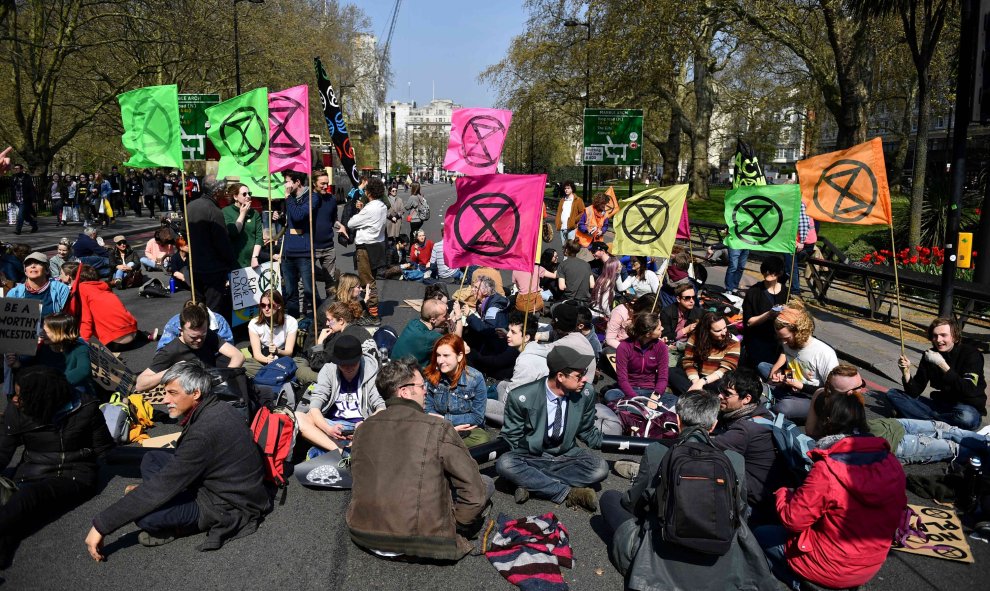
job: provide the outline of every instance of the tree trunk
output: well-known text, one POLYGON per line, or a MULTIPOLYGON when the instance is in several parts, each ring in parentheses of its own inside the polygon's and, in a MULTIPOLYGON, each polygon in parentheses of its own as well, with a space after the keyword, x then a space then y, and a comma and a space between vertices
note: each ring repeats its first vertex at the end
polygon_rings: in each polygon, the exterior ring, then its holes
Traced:
POLYGON ((921 229, 921 220, 927 169, 928 144, 930 115, 929 96, 930 91, 927 67, 924 72, 919 72, 918 87, 918 119, 915 140, 914 165, 910 206, 908 245, 912 249, 919 245, 921 229))
POLYGON ((702 199, 708 199, 708 180, 710 168, 708 161, 711 120, 714 107, 714 86, 710 68, 712 64, 712 45, 717 27, 717 15, 709 11, 702 19, 699 38, 695 41, 693 61, 695 108, 693 123, 693 132, 691 136, 692 152, 691 196, 702 199))
POLYGON ((841 150, 866 141, 868 128, 868 90, 865 75, 858 73, 852 74, 839 74, 838 79, 840 90, 840 112, 836 115, 838 127, 838 132, 836 142, 836 150, 841 150))
POLYGON ((667 185, 676 182, 681 148, 681 141, 682 127, 679 117, 672 116, 670 125, 666 141, 662 144, 658 146, 663 163, 663 172, 661 184, 667 185))
POLYGON ((916 102, 917 87, 916 81, 912 80, 908 93, 904 101, 904 107, 897 136, 899 140, 897 148, 894 153, 891 169, 891 186, 902 187, 902 179, 909 148, 911 132, 911 127, 913 119, 913 109, 916 102))

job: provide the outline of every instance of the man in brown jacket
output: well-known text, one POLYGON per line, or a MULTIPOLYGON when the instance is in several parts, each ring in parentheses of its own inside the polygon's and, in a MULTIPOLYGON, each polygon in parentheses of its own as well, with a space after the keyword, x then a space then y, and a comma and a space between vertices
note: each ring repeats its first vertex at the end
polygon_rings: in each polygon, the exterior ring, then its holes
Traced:
POLYGON ((556 215, 555 227, 560 233, 561 240, 562 244, 575 237, 575 231, 579 220, 582 214, 585 210, 585 205, 581 197, 575 193, 575 186, 573 181, 568 180, 563 183, 563 195, 558 203, 556 215))
POLYGON ((356 429, 353 440, 351 472, 353 479, 352 499, 347 512, 346 520, 354 543, 380 556, 389 557, 404 555, 427 559, 457 561, 473 549, 466 538, 480 529, 484 511, 495 489, 491 478, 482 476, 458 433, 448 421, 424 412, 426 388, 417 363, 411 357, 390 362, 380 369, 376 381, 377 390, 385 400, 386 409, 366 419, 356 429))

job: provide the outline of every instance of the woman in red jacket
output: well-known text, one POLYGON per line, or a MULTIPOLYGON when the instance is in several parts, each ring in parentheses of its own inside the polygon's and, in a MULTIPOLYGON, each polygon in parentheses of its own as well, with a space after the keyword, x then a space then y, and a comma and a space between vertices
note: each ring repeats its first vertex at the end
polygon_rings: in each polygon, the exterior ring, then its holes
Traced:
POLYGON ((793 589, 800 589, 802 579, 830 588, 848 588, 862 585, 871 579, 883 565, 907 500, 905 492, 906 480, 903 468, 891 452, 887 440, 868 434, 863 395, 866 389, 855 367, 843 364, 836 367, 827 378, 820 428, 824 435, 810 454, 815 463, 803 484, 797 489, 782 488, 776 491, 776 507, 784 526, 763 526, 753 532, 766 553, 771 570, 776 577, 793 589))
POLYGON ((75 276, 66 307, 68 311, 79 319, 79 336, 87 342, 94 334, 100 342, 107 346, 131 344, 139 336, 148 337, 139 333, 136 319, 125 307, 106 282, 101 280, 95 269, 88 265, 81 265, 76 269, 71 268, 75 263, 65 263, 62 271, 70 276, 75 276))

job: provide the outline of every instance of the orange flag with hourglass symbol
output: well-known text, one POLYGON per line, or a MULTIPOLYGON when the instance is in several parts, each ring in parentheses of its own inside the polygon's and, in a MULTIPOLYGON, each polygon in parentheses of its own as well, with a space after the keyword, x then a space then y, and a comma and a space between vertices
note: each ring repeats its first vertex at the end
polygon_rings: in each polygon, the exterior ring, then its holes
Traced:
POLYGON ((802 196, 808 215, 814 219, 825 222, 844 223, 866 225, 890 225, 892 221, 890 194, 886 173, 881 138, 874 139, 844 150, 824 154, 796 162, 802 196))

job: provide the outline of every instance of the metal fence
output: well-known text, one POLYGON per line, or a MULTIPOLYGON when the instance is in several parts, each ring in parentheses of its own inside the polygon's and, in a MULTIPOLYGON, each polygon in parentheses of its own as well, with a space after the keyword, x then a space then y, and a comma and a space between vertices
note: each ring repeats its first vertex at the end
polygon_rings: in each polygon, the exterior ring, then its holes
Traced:
MULTIPOLYGON (((35 189, 35 198, 34 202, 36 211, 40 213, 50 213, 52 210, 52 201, 50 191, 50 181, 49 177, 43 176, 32 176, 35 189)), ((4 176, 0 178, 0 210, 5 220, 9 204, 13 201, 13 184, 10 176, 4 176)))

